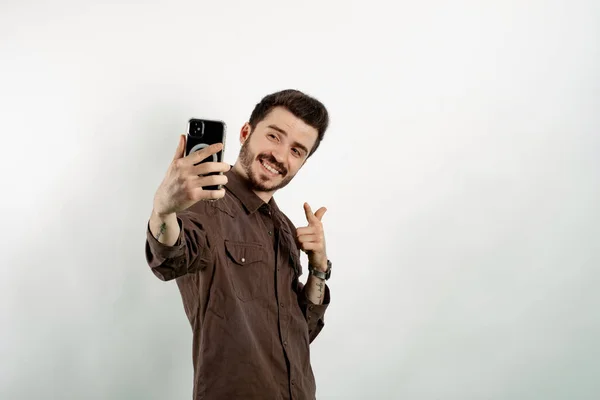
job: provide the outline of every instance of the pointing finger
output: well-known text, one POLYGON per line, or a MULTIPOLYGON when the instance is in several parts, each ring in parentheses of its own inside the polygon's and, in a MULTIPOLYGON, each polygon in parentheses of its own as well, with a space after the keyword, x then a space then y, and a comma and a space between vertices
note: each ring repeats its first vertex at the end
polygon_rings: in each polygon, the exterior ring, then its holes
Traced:
POLYGON ((304 205, 304 209, 307 220, 309 223, 313 221, 314 217, 314 216, 311 209, 309 204, 305 202, 304 205))

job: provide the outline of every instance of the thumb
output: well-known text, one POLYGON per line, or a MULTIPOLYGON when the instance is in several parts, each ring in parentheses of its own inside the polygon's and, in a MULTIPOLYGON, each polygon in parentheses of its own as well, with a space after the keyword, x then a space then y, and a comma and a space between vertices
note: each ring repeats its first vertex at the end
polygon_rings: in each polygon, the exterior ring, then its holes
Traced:
POLYGON ((179 140, 178 146, 173 158, 173 160, 176 160, 183 157, 185 153, 185 144, 186 140, 184 135, 180 135, 179 140))
POLYGON ((320 221, 321 221, 323 216, 327 210, 327 208, 325 207, 321 207, 320 209, 315 212, 315 217, 320 221))

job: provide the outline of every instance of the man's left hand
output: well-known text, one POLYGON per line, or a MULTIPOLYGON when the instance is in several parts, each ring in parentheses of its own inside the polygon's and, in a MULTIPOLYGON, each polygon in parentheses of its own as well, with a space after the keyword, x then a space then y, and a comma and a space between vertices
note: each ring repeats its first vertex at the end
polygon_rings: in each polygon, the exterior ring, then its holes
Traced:
POLYGON ((306 227, 298 228, 296 234, 299 246, 307 255, 310 263, 314 268, 324 272, 327 270, 327 262, 326 247, 323 226, 321 220, 327 209, 323 206, 313 214, 313 213, 308 203, 304 203, 304 209, 308 224, 306 227))

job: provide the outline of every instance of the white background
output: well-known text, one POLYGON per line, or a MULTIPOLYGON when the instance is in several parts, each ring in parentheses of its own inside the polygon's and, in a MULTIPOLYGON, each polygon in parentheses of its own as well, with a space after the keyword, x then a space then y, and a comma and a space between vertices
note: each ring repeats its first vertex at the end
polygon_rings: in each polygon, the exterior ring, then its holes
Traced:
POLYGON ((305 224, 302 202, 329 208, 324 218, 329 255, 334 265, 326 327, 311 347, 319 399, 545 399, 598 399, 600 395, 600 50, 600 4, 595 1, 335 1, 109 2, 4 0, 0 8, 1 261, 0 290, 0 399, 188 399, 192 390, 191 333, 175 283, 163 283, 153 276, 144 260, 145 229, 155 193, 190 117, 221 118, 229 124, 226 161, 234 163, 239 150, 239 129, 262 96, 283 88, 298 88, 321 99, 331 111, 331 126, 319 150, 291 184, 275 196, 282 208, 298 226, 305 224))

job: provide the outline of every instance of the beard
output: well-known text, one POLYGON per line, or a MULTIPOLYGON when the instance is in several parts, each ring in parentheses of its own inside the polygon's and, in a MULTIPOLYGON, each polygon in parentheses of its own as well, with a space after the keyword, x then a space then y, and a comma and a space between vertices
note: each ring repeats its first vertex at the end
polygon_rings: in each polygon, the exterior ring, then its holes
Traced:
MULTIPOLYGON (((250 149, 248 144, 250 140, 246 140, 242 145, 239 156, 241 165, 243 169, 248 177, 250 188, 255 191, 262 192, 273 192, 286 186, 292 179, 295 175, 288 175, 287 169, 273 157, 267 154, 263 153, 257 156, 250 149), (274 166, 278 171, 282 171, 280 175, 283 179, 278 183, 270 183, 268 178, 259 175, 252 170, 252 165, 255 160, 261 162, 263 160, 274 166)), ((275 177, 274 179, 279 179, 279 177, 275 177)))

